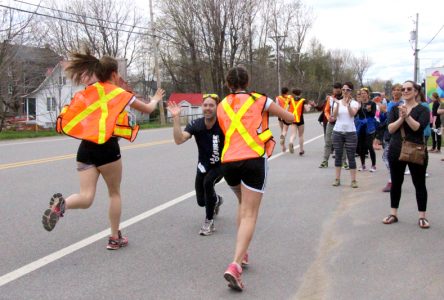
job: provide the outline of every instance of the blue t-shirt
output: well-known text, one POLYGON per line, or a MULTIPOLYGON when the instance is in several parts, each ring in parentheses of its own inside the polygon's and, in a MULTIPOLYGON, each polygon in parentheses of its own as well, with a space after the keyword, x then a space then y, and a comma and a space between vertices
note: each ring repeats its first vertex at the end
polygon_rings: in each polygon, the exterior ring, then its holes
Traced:
POLYGON ((220 165, 220 160, 221 154, 224 144, 224 135, 221 129, 217 120, 210 130, 206 128, 205 121, 204 117, 198 119, 194 120, 187 125, 184 130, 193 136, 194 135, 198 149, 198 171, 201 173, 205 173, 212 168, 220 165))

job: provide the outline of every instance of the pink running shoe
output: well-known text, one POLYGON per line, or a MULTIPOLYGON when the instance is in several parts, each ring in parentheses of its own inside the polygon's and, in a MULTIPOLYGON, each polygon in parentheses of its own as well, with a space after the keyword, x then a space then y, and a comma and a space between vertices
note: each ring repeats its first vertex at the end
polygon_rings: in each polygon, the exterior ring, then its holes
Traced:
POLYGON ((248 253, 246 253, 243 258, 241 264, 242 268, 247 267, 249 264, 249 258, 248 253))
POLYGON ((122 248, 120 247, 125 247, 128 243, 128 239, 127 237, 123 237, 120 230, 118 232, 118 238, 116 239, 110 236, 109 239, 107 247, 108 250, 116 250, 122 248))
POLYGON ((228 286, 233 289, 237 291, 242 291, 244 287, 244 286, 241 280, 242 269, 241 265, 240 267, 237 263, 230 263, 228 267, 224 274, 224 278, 229 282, 228 286))

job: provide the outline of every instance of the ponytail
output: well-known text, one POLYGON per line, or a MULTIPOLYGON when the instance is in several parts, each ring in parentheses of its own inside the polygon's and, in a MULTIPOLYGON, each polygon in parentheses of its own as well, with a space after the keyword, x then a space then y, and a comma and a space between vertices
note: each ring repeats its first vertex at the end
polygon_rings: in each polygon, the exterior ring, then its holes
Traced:
POLYGON ((71 53, 71 60, 69 61, 69 65, 65 70, 69 78, 76 84, 81 84, 83 76, 92 77, 94 74, 98 80, 104 82, 109 80, 113 72, 118 72, 118 66, 117 61, 113 58, 109 56, 103 56, 100 60, 91 54, 88 48, 83 55, 83 53, 71 53))

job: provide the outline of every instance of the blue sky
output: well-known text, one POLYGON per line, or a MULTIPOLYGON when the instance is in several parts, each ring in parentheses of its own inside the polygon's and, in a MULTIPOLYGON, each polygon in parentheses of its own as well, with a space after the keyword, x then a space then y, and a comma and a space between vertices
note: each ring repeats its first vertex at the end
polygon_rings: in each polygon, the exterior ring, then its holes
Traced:
POLYGON ((328 49, 349 49, 356 57, 365 54, 371 59, 372 65, 366 75, 366 79, 391 79, 397 83, 409 79, 413 79, 414 59, 414 45, 409 42, 411 31, 415 29, 414 21, 419 13, 418 44, 420 64, 419 78, 423 77, 424 69, 429 67, 444 66, 444 28, 428 46, 422 49, 433 37, 444 24, 444 5, 442 1, 436 0, 407 0, 401 1, 379 0, 351 0, 345 1, 303 0, 304 4, 312 8, 315 16, 314 26, 309 33, 308 39, 315 37, 328 49))

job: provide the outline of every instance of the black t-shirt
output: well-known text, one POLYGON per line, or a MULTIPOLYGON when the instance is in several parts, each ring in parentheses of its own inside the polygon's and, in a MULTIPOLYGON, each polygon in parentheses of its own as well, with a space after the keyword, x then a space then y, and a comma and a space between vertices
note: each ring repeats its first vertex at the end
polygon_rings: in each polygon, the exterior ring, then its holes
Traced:
POLYGON ((437 112, 440 106, 440 102, 439 101, 435 101, 433 104, 432 109, 432 116, 435 116, 436 118, 435 124, 434 124, 436 128, 439 128, 441 125, 440 115, 437 112))
POLYGON ((184 130, 194 136, 197 144, 198 150, 198 171, 204 173, 208 170, 216 166, 220 166, 220 159, 224 143, 224 135, 220 127, 218 122, 216 121, 212 128, 208 129, 206 127, 204 117, 194 120, 187 125, 184 130))
MULTIPOLYGON (((424 129, 429 123, 430 118, 430 114, 429 110, 425 107, 421 105, 417 105, 417 106, 411 109, 410 116, 421 124, 417 131, 413 131, 405 121, 402 125, 404 128, 406 140, 416 143, 420 144, 424 144, 424 134, 423 136, 424 129)), ((391 135, 390 144, 390 154, 394 155, 395 157, 399 157, 400 152, 402 144, 401 128, 400 128, 391 135)), ((399 110, 395 106, 391 111, 389 117, 389 125, 399 119, 399 110)))
POLYGON ((358 111, 358 115, 359 119, 372 118, 374 118, 376 114, 377 108, 375 102, 371 101, 366 102, 368 103, 363 103, 362 102, 361 107, 358 111))

